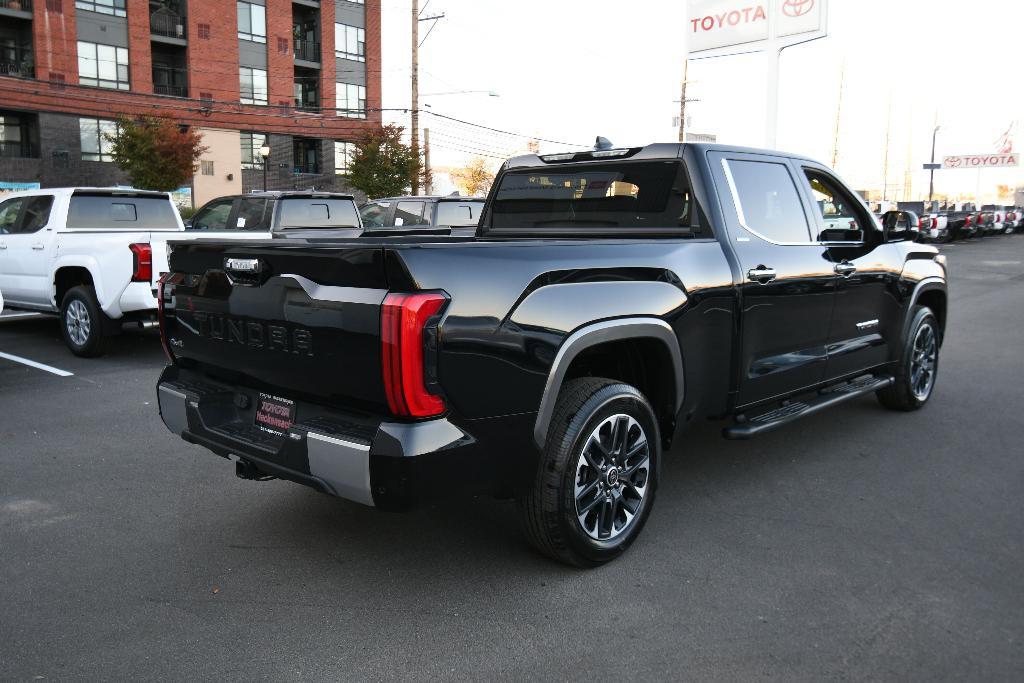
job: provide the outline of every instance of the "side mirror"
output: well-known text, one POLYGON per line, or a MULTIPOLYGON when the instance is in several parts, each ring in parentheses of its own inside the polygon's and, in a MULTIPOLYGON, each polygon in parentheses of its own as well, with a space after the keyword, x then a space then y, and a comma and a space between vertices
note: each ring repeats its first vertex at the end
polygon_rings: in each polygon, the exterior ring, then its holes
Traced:
POLYGON ((191 229, 192 227, 192 220, 190 219, 183 222, 185 229, 191 229))
POLYGON ((883 213, 881 220, 886 242, 907 241, 913 241, 917 239, 920 233, 920 220, 916 213, 909 211, 900 211, 894 210, 883 213))

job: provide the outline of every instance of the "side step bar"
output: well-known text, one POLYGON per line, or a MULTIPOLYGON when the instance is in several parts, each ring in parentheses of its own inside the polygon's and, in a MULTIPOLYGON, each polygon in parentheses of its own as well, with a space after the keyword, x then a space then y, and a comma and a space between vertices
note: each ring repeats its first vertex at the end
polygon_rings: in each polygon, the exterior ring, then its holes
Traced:
POLYGON ((755 416, 749 419, 741 415, 733 425, 723 430, 723 436, 728 439, 748 439, 856 397, 877 391, 894 383, 893 376, 876 376, 868 375, 823 390, 813 397, 802 401, 792 401, 778 408, 755 416))

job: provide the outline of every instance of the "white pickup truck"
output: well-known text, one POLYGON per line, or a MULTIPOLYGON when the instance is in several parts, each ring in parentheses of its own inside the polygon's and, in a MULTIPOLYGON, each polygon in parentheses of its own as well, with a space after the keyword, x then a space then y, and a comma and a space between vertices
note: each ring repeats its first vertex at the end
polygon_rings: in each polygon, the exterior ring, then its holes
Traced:
POLYGON ((160 274, 167 270, 167 240, 183 237, 184 226, 167 193, 105 188, 59 188, 13 193, 0 199, 0 286, 7 308, 60 313, 64 339, 73 353, 82 356, 102 355, 110 336, 119 332, 124 322, 135 322, 145 327, 154 324, 157 305, 154 294, 160 274))

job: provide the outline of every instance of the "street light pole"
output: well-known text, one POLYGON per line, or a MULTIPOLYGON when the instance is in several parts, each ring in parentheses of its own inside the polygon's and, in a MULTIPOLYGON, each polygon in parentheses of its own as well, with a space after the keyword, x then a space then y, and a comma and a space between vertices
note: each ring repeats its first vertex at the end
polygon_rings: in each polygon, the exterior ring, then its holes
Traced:
POLYGON ((936 139, 937 133, 941 126, 935 125, 933 132, 933 136, 930 162, 932 166, 929 170, 930 175, 929 192, 929 203, 932 202, 934 190, 934 173, 935 155, 936 139))

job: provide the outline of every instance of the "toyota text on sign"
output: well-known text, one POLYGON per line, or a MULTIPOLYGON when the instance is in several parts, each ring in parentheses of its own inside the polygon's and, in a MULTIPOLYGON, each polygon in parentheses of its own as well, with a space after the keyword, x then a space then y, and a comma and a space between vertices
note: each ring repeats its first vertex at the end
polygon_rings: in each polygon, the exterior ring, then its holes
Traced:
POLYGON ((768 41, 772 36, 780 37, 797 35, 821 30, 823 0, 782 0, 755 2, 748 0, 698 0, 691 3, 687 27, 689 34, 689 52, 693 53, 736 45, 768 41))
POLYGON ((942 167, 948 169, 974 169, 987 168, 1018 167, 1020 161, 1019 154, 1013 153, 994 153, 990 154, 947 156, 943 158, 942 167))

